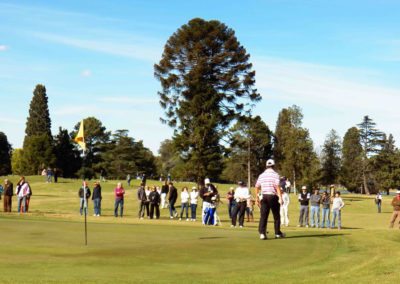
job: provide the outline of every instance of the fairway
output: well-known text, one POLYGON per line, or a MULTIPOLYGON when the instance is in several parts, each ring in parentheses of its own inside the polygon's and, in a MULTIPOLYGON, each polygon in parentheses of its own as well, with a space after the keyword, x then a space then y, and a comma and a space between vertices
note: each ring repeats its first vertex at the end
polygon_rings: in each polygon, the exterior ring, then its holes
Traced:
MULTIPOLYGON (((166 208, 161 211, 161 220, 137 220, 136 184, 126 192, 124 218, 113 218, 113 199, 112 190, 116 182, 102 183, 103 191, 102 217, 93 217, 93 203, 89 203, 88 232, 88 247, 84 245, 84 220, 79 214, 79 201, 78 196, 79 180, 62 180, 57 184, 46 184, 41 177, 28 177, 33 190, 30 213, 25 215, 0 213, 1 244, 0 257, 0 283, 269 283, 396 283, 400 275, 398 271, 400 232, 398 228, 390 230, 388 226, 392 208, 388 205, 392 197, 383 196, 383 214, 377 214, 372 197, 357 195, 342 195, 346 204, 343 211, 343 230, 297 228, 298 206, 295 196, 291 194, 291 203, 289 212, 290 224, 285 230, 287 239, 273 240, 272 224, 268 223, 269 239, 265 241, 258 240, 257 223, 245 223, 245 229, 230 228, 225 203, 219 209, 222 222, 221 227, 203 227, 199 221, 193 222, 170 220, 166 208)), ((225 192, 229 185, 219 185, 220 192, 225 192)), ((16 200, 14 196, 12 211, 16 212, 16 200)), ((17 177, 10 177, 15 185, 17 177)), ((257 222, 259 214, 257 209, 255 215, 257 222)), ((177 184, 180 190, 183 184, 177 184)))

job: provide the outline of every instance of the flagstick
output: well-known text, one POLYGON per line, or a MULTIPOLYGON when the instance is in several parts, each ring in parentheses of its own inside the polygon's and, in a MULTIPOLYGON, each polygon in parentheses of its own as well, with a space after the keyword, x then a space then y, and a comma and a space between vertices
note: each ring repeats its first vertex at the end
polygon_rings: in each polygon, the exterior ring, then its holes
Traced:
POLYGON ((87 246, 87 203, 86 192, 87 194, 85 183, 85 150, 83 149, 82 148, 83 152, 83 176, 84 198, 84 214, 85 218, 84 222, 85 228, 85 246, 87 246))

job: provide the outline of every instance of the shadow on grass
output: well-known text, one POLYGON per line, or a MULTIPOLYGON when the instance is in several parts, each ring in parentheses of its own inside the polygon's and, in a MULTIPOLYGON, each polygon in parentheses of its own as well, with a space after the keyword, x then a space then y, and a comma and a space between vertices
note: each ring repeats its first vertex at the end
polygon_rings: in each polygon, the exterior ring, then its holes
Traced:
POLYGON ((223 239, 228 237, 201 237, 198 239, 202 240, 215 239, 223 239))
POLYGON ((336 237, 341 236, 348 235, 350 234, 346 234, 340 233, 342 234, 317 234, 307 235, 303 235, 289 236, 291 235, 284 237, 287 239, 304 238, 315 238, 313 237, 324 238, 336 237))

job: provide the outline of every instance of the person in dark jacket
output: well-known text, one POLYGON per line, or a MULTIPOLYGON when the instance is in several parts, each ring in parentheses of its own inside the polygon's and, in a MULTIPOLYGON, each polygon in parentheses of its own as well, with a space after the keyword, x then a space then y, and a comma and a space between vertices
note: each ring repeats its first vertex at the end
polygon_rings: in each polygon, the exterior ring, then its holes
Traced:
POLYGON ((168 199, 169 203, 170 217, 172 220, 175 216, 176 218, 178 214, 174 206, 177 200, 178 194, 177 190, 174 186, 172 182, 170 182, 169 185, 169 195, 168 199))
POLYGON ((138 189, 137 196, 139 204, 139 211, 138 215, 139 219, 143 219, 145 210, 146 208, 147 197, 146 196, 145 187, 143 183, 142 182, 140 186, 138 189))
POLYGON ((7 179, 5 179, 4 182, 4 212, 11 212, 12 208, 12 204, 13 188, 13 184, 7 179))
POLYGON ((298 195, 298 199, 300 204, 300 211, 299 222, 298 227, 302 227, 304 226, 308 227, 309 215, 309 205, 310 195, 307 191, 307 187, 305 186, 302 187, 302 192, 298 195))
POLYGON ((83 209, 85 209, 85 215, 87 215, 87 210, 88 202, 87 202, 91 195, 91 192, 88 186, 86 181, 84 181, 82 186, 81 186, 79 190, 78 195, 80 199, 80 215, 83 215, 83 209), (86 196, 84 199, 85 189, 86 191, 86 196))
POLYGON ((94 215, 92 216, 96 216, 99 217, 101 214, 101 204, 102 196, 100 183, 96 181, 94 184, 93 192, 92 196, 92 200, 94 205, 94 215))
POLYGON ((160 195, 157 191, 155 185, 152 189, 152 191, 149 196, 150 206, 150 219, 153 219, 154 213, 155 210, 156 219, 159 219, 160 217, 160 207, 159 209, 160 202, 161 200, 160 195))

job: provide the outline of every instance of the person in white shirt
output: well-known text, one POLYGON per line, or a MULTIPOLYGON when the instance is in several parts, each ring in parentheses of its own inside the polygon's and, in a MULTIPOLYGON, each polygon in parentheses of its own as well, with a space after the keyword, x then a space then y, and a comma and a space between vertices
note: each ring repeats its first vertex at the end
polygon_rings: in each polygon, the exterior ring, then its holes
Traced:
POLYGON ((190 193, 190 203, 191 213, 191 217, 190 221, 196 221, 196 217, 197 203, 199 194, 196 187, 192 187, 192 191, 190 193))
POLYGON ((378 192, 375 198, 375 202, 377 206, 378 212, 379 213, 381 213, 382 197, 381 193, 379 192, 378 192))
POLYGON ((338 190, 335 194, 335 196, 332 203, 332 209, 333 217, 331 225, 331 229, 335 227, 335 222, 337 216, 337 220, 338 218, 337 226, 340 231, 341 227, 341 210, 345 205, 341 197, 340 198, 340 193, 338 190))
POLYGON ((182 220, 183 214, 186 209, 186 221, 189 221, 188 214, 189 200, 190 196, 188 192, 188 188, 186 187, 185 186, 182 190, 180 197, 181 197, 181 208, 180 219, 178 220, 182 220))
POLYGON ((280 210, 281 224, 285 225, 287 227, 289 223, 288 215, 288 211, 290 200, 289 195, 285 190, 282 194, 282 200, 283 204, 281 204, 280 210))
POLYGON ((236 206, 233 211, 232 216, 232 222, 231 227, 236 227, 237 218, 238 216, 238 211, 239 213, 239 225, 241 229, 244 225, 244 222, 245 212, 247 204, 247 199, 250 197, 249 190, 245 185, 243 181, 239 181, 238 183, 239 187, 235 190, 234 198, 236 201, 236 206))

